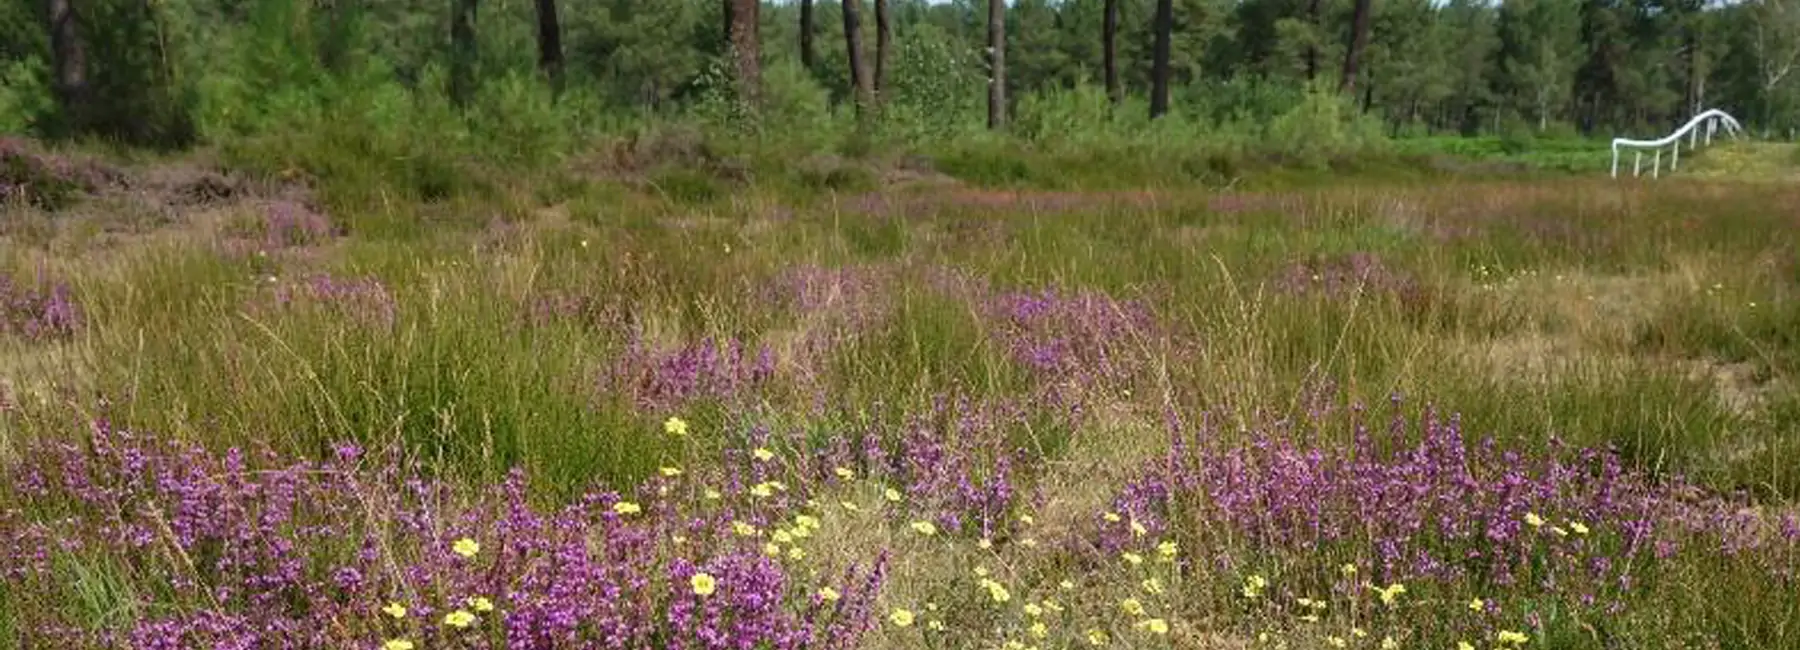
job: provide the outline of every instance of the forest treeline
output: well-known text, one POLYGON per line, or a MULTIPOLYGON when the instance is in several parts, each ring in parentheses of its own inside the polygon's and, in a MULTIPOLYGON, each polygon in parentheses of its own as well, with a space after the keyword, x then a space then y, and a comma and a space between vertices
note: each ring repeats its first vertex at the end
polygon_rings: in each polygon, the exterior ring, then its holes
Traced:
POLYGON ((0 12, 0 132, 105 136, 135 143, 177 145, 282 129, 344 109, 461 114, 489 124, 529 119, 521 105, 596 124, 641 115, 707 111, 742 121, 778 116, 840 116, 859 125, 906 123, 915 129, 1016 128, 1008 117, 1061 104, 1101 101, 1106 112, 1214 123, 1272 120, 1302 104, 1309 93, 1325 93, 1387 134, 1658 134, 1703 108, 1723 107, 1762 134, 1786 134, 1800 122, 1800 0, 1750 0, 1725 4, 1693 0, 963 0, 783 0, 9 0, 0 12))

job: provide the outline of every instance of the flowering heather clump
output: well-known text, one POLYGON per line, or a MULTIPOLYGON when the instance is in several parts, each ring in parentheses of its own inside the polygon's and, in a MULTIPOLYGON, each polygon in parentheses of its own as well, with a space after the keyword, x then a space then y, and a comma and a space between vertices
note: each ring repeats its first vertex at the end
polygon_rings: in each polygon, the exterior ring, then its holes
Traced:
POLYGON ((1154 320, 1148 307, 1136 301, 1122 301, 1098 292, 1062 293, 1049 289, 1038 292, 1011 292, 991 297, 984 306, 997 339, 1008 349, 1014 360, 1045 378, 1082 386, 1119 386, 1127 382, 1135 370, 1145 367, 1146 339, 1153 337, 1154 320))
POLYGON ((679 512, 669 503, 636 504, 612 493, 594 493, 561 508, 543 509, 527 501, 522 473, 486 490, 460 491, 395 458, 344 445, 322 462, 288 461, 268 452, 212 454, 192 445, 112 428, 101 421, 83 444, 43 443, 0 475, 0 587, 23 647, 194 648, 574 648, 847 648, 873 623, 871 604, 882 583, 882 562, 819 578, 795 575, 735 531, 720 513, 679 512), (70 575, 83 572, 131 590, 90 605, 125 615, 98 621, 84 618, 65 587, 70 575), (829 603, 816 599, 821 578, 838 596, 829 603))
POLYGON ((372 277, 347 278, 321 273, 312 275, 301 281, 280 284, 274 288, 274 304, 281 308, 297 308, 303 306, 314 306, 327 309, 362 323, 391 327, 397 320, 398 311, 395 299, 382 281, 372 277))
POLYGON ((1384 263, 1378 254, 1363 252, 1356 252, 1340 258, 1299 262, 1289 265, 1277 280, 1277 288, 1287 293, 1305 295, 1320 295, 1332 298, 1339 298, 1358 293, 1410 295, 1420 291, 1418 280, 1405 270, 1397 270, 1384 263))
POLYGON ((552 289, 532 298, 524 312, 524 320, 530 327, 545 327, 555 323, 570 323, 603 330, 615 330, 630 329, 630 316, 618 301, 605 299, 579 292, 552 289))
MULTIPOLYGON (((935 534, 964 535, 977 539, 1006 539, 1014 534, 1015 515, 1026 508, 1022 479, 1038 468, 1012 436, 1024 431, 1075 426, 1076 412, 1068 413, 1061 422, 1030 421, 1035 412, 1020 403, 970 399, 962 396, 939 396, 930 409, 906 415, 895 422, 872 420, 826 436, 803 428, 777 429, 760 423, 729 427, 724 436, 708 435, 707 440, 725 439, 724 459, 713 468, 671 474, 718 491, 726 504, 742 494, 745 520, 760 527, 767 518, 830 493, 867 492, 893 524, 930 523, 935 534)), ((691 441, 684 422, 674 436, 691 441)), ((645 489, 661 489, 661 483, 645 489)))
POLYGON ((297 201, 282 200, 270 202, 263 207, 265 247, 276 249, 316 244, 330 239, 335 233, 333 226, 326 216, 297 201))
POLYGON ((23 202, 42 209, 53 210, 62 207, 77 193, 92 191, 112 181, 116 173, 97 164, 78 162, 63 156, 42 154, 21 139, 0 137, 0 205, 16 202, 23 202))
POLYGON ((70 337, 82 324, 80 310, 71 297, 68 286, 62 282, 51 283, 48 288, 26 286, 17 283, 9 277, 0 274, 0 335, 35 341, 70 337))
POLYGON ((599 381, 601 393, 625 396, 641 409, 652 412, 674 412, 695 399, 712 399, 729 402, 743 398, 768 385, 775 377, 775 358, 772 350, 764 345, 748 352, 744 342, 734 337, 722 343, 710 338, 671 349, 658 349, 639 336, 634 335, 626 350, 616 357, 599 381))
POLYGON ((789 267, 762 291, 765 299, 800 317, 818 320, 816 326, 828 330, 827 335, 842 336, 861 331, 881 319, 890 307, 885 300, 889 277, 875 269, 860 267, 826 268, 813 265, 789 267))
MULTIPOLYGON (((1423 432, 1416 441, 1407 439, 1405 417, 1396 415, 1384 436, 1356 424, 1351 447, 1315 447, 1298 444, 1281 428, 1265 428, 1245 443, 1226 442, 1209 426, 1189 437, 1176 427, 1172 451, 1121 492, 1113 504, 1120 516, 1102 519, 1094 548, 1103 553, 1133 552, 1159 539, 1180 536, 1184 547, 1214 548, 1211 571, 1262 580, 1261 567, 1281 567, 1289 597, 1368 594, 1384 585, 1411 584, 1453 593, 1473 589, 1486 599, 1482 612, 1506 607, 1515 618, 1530 601, 1555 600, 1568 610, 1601 617, 1619 613, 1665 572, 1658 566, 1681 557, 1725 558, 1772 585, 1797 585, 1800 541, 1790 520, 1761 515, 1723 498, 1705 496, 1679 480, 1656 481, 1623 467, 1615 454, 1598 450, 1567 451, 1554 444, 1550 453, 1530 454, 1502 449, 1490 439, 1473 445, 1464 439, 1459 418, 1441 419, 1429 414, 1418 423, 1423 432)), ((1456 632, 1469 632, 1476 623, 1463 620, 1456 632)), ((1378 592, 1382 600, 1394 600, 1397 590, 1378 592)))

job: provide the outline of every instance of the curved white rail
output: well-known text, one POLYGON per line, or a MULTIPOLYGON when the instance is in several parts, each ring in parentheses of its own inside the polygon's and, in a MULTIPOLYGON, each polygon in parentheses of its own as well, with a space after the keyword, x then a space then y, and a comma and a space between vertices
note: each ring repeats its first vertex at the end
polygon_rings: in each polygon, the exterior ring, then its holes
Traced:
POLYGON ((1685 135, 1688 139, 1688 148, 1691 152, 1699 145, 1698 140, 1703 130, 1706 144, 1710 145, 1712 139, 1721 126, 1735 139, 1743 130, 1742 125, 1730 115, 1718 109, 1710 109, 1697 115, 1679 129, 1667 136, 1657 140, 1638 140, 1626 138, 1615 138, 1612 142, 1612 161, 1611 174, 1615 179, 1618 175, 1620 147, 1636 148, 1634 163, 1633 176, 1640 176, 1643 150, 1654 150, 1653 178, 1659 177, 1662 147, 1672 146, 1672 170, 1678 169, 1681 140, 1685 135))

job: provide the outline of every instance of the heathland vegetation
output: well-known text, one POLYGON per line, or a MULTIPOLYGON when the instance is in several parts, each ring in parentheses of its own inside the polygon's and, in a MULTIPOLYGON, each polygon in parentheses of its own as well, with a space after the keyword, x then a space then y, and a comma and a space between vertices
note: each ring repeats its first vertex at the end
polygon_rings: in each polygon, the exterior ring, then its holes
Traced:
POLYGON ((1800 154, 1780 138, 1800 121, 1800 6, 1781 0, 1722 5, 1648 0, 1093 0, 990 2, 673 0, 572 3, 380 0, 57 0, 0 5, 0 648, 1263 648, 1800 649, 1800 154), (1753 136, 1688 153, 1658 180, 1606 177, 1608 136, 1660 137, 1699 107, 1731 110, 1753 136))

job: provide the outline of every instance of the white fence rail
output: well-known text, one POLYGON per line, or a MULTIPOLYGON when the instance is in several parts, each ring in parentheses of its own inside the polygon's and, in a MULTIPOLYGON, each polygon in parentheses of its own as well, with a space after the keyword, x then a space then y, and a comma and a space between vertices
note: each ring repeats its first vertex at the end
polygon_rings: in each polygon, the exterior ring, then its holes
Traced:
POLYGON ((1633 177, 1640 176, 1644 150, 1653 150, 1653 178, 1659 178, 1663 147, 1670 147, 1672 155, 1671 171, 1678 169, 1681 142, 1684 137, 1688 140, 1688 148, 1690 152, 1696 149, 1702 136, 1708 146, 1721 127, 1735 139, 1742 133, 1743 127, 1735 118, 1718 109, 1710 109, 1697 115, 1679 129, 1667 136, 1657 140, 1638 140, 1626 138, 1615 138, 1611 144, 1612 155, 1611 176, 1618 177, 1621 147, 1634 149, 1633 177))

